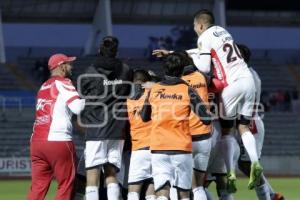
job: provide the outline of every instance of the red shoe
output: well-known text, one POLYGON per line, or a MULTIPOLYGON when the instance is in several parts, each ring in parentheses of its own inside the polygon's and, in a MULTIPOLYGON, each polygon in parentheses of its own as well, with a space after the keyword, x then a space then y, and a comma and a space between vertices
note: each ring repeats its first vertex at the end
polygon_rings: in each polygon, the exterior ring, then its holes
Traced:
POLYGON ((275 193, 274 198, 273 196, 272 200, 285 200, 284 196, 283 195, 279 193, 275 193))

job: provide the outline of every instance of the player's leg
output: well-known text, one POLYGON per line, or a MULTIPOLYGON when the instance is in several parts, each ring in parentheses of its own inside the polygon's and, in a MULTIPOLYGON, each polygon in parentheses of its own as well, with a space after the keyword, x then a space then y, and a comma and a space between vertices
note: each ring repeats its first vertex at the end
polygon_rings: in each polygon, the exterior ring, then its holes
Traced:
POLYGON ((108 162, 107 155, 107 142, 108 141, 105 140, 101 141, 86 141, 85 158, 86 178, 87 178, 86 193, 86 200, 98 200, 99 198, 99 194, 98 189, 99 191, 100 173, 100 168, 103 164, 108 162))
POLYGON ((152 172, 154 184, 155 193, 156 193, 157 200, 168 200, 170 195, 170 188, 173 177, 174 169, 169 155, 161 153, 154 153, 152 152, 151 156, 152 172))
MULTIPOLYGON (((262 178, 255 187, 255 189, 257 196, 259 200, 271 200, 270 195, 269 187, 268 186, 265 182, 263 178, 262 178)), ((250 177, 251 167, 251 162, 249 161, 245 161, 240 159, 238 163, 239 167, 239 168, 246 176, 250 177)))
MULTIPOLYGON (((184 200, 190 200, 190 190, 184 190, 180 188, 177 188, 178 193, 178 197, 180 197, 177 199, 184 200)), ((205 197, 206 199, 206 196, 205 197)))
POLYGON ((227 183, 228 185, 227 176, 227 172, 225 164, 223 157, 221 146, 220 143, 222 142, 217 140, 217 141, 215 145, 212 149, 207 170, 208 174, 213 174, 213 177, 209 176, 208 176, 207 180, 211 180, 211 178, 215 177, 216 184, 216 188, 220 199, 227 200, 225 199, 229 200, 232 199, 232 195, 228 192, 228 188, 227 183))
MULTIPOLYGON (((256 142, 256 147, 259 158, 260 157, 262 149, 264 137, 264 126, 262 121, 258 116, 254 116, 257 118, 251 123, 252 125, 252 132, 254 135, 256 142)), ((246 176, 250 177, 251 165, 250 159, 249 156, 245 150, 243 143, 240 141, 241 156, 238 162, 239 168, 246 176)), ((270 200, 270 193, 268 187, 268 186, 262 178, 260 182, 255 188, 256 193, 259 200, 270 200)))
POLYGON ((225 163, 227 169, 227 173, 228 191, 232 193, 236 192, 237 188, 236 187, 236 176, 235 172, 234 153, 236 142, 234 136, 235 130, 236 132, 235 122, 240 101, 243 99, 243 90, 240 85, 239 81, 235 81, 235 82, 229 85, 222 91, 221 96, 221 103, 219 107, 220 109, 220 122, 222 129, 222 136, 220 142, 223 155, 225 163))
MULTIPOLYGON (((263 146, 264 141, 265 131, 264 124, 261 118, 257 115, 256 115, 254 120, 254 124, 253 124, 256 128, 257 132, 254 136, 256 141, 256 145, 258 157, 260 159, 261 154, 263 146)), ((257 196, 260 200, 267 199, 272 199, 272 195, 271 194, 272 188, 263 174, 259 185, 255 187, 255 189, 257 196)))
POLYGON ((85 163, 84 152, 83 152, 78 162, 78 163, 76 171, 75 182, 74 186, 75 190, 74 199, 72 200, 83 200, 85 195, 86 180, 86 176, 85 163))
POLYGON ((72 200, 84 200, 86 184, 86 176, 81 176, 83 175, 76 174, 74 188, 75 188, 74 190, 75 194, 74 195, 74 199, 72 200))
POLYGON ((234 116, 231 114, 236 113, 239 115, 238 122, 237 127, 238 125, 238 130, 241 135, 242 140, 246 150, 248 153, 252 163, 251 170, 250 178, 248 186, 249 189, 253 189, 258 182, 260 178, 262 172, 262 168, 258 161, 258 156, 256 150, 256 143, 254 137, 249 129, 250 120, 252 117, 255 100, 255 86, 252 76, 247 78, 243 78, 236 81, 232 85, 231 89, 229 94, 223 96, 223 92, 221 97, 225 97, 225 104, 224 102, 225 112, 226 116, 234 116), (231 92, 236 99, 230 97, 231 92), (231 103, 232 99, 233 99, 233 103, 231 103), (227 96, 229 98, 226 100, 227 96))
POLYGON ((227 179, 227 178, 226 174, 218 173, 214 174, 214 175, 216 178, 216 189, 218 194, 219 200, 233 200, 233 198, 232 194, 228 192, 227 179))
POLYGON ((178 192, 176 188, 172 187, 170 189, 170 200, 178 200, 178 192))
POLYGON ((271 200, 283 200, 285 199, 283 195, 281 193, 275 192, 275 191, 270 184, 267 179, 264 175, 263 173, 262 175, 262 179, 263 179, 265 184, 267 185, 269 193, 270 193, 271 200))
POLYGON ((230 193, 234 193, 237 191, 236 182, 235 166, 234 157, 234 152, 236 144, 236 141, 234 137, 234 120, 230 120, 222 119, 220 121, 222 129, 222 136, 220 142, 220 146, 221 150, 225 163, 227 171, 227 182, 228 190, 230 193))
POLYGON ((193 190, 194 199, 197 200, 206 200, 206 196, 203 185, 205 180, 205 176, 207 168, 211 150, 211 138, 209 138, 204 140, 198 141, 194 141, 193 144, 193 159, 194 163, 193 168, 194 168, 193 173, 193 180, 192 184, 193 190))
POLYGON ((153 179, 148 181, 144 184, 146 184, 146 188, 145 199, 148 200, 156 200, 155 191, 154 186, 153 179))
POLYGON ((207 200, 214 200, 213 194, 206 188, 205 189, 204 188, 207 200))
POLYGON ((52 157, 51 165, 52 169, 53 167, 54 175, 58 183, 58 189, 55 196, 55 200, 71 200, 73 197, 73 193, 75 177, 76 169, 76 161, 75 148, 73 142, 55 142, 55 149, 56 153, 55 153, 50 156, 52 157))
POLYGON ((53 174, 51 167, 47 161, 43 158, 44 153, 42 153, 42 149, 45 148, 45 144, 42 142, 31 142, 30 148, 31 160, 32 173, 31 176, 31 186, 28 193, 27 200, 43 200, 45 197, 50 185, 52 178, 52 172, 53 174))
POLYGON ((107 194, 108 200, 118 200, 120 197, 121 193, 119 184, 116 175, 117 177, 117 175, 119 168, 117 168, 113 165, 109 164, 105 164, 104 167, 105 176, 105 180, 107 188, 107 194))
POLYGON ((150 195, 154 196, 154 191, 153 184, 148 181, 152 181, 151 166, 151 154, 150 150, 139 150, 137 151, 132 151, 130 162, 129 173, 129 178, 128 182, 129 186, 128 200, 132 200, 139 199, 140 197, 141 189, 143 185, 143 184, 147 182, 146 197, 150 198, 152 196, 150 195), (151 192, 152 189, 152 193, 151 192))
POLYGON ((124 150, 122 154, 122 162, 121 167, 117 175, 117 178, 121 188, 121 199, 127 199, 128 191, 128 181, 129 169, 131 153, 131 150, 126 149, 125 151, 125 147, 124 145, 124 150))
POLYGON ((179 199, 183 200, 184 199, 190 199, 190 191, 192 188, 192 177, 193 161, 192 154, 176 154, 174 155, 170 155, 171 161, 174 168, 174 177, 173 184, 175 188, 177 188, 179 199))
POLYGON ((107 187, 107 192, 108 200, 118 200, 121 194, 119 184, 118 185, 117 172, 121 169, 122 159, 122 155, 124 144, 124 140, 109 140, 107 144, 108 156, 108 162, 109 163, 104 166, 105 175, 105 179, 107 187))
POLYGON ((238 129, 241 135, 242 140, 245 148, 249 156, 251 163, 250 179, 249 181, 248 188, 253 190, 255 186, 259 183, 263 169, 259 163, 258 158, 255 139, 248 127, 249 123, 250 123, 249 119, 248 119, 242 115, 241 119, 238 123, 238 129))

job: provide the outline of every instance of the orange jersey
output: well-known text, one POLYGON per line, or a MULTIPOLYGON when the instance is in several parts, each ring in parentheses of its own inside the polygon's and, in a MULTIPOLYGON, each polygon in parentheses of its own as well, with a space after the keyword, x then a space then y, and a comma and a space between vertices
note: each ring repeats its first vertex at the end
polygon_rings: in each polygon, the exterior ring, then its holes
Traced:
POLYGON ((135 151, 150 146, 150 139, 151 125, 151 121, 147 122, 143 122, 140 116, 140 113, 145 101, 146 97, 148 93, 148 89, 147 91, 146 89, 142 96, 138 99, 127 99, 127 107, 128 117, 130 125, 130 131, 132 143, 132 150, 135 151))
MULTIPOLYGON (((197 71, 195 71, 183 76, 182 75, 182 79, 186 81, 188 85, 194 89, 201 98, 206 105, 208 105, 208 93, 206 81, 204 75, 197 71)), ((199 135, 210 134, 211 130, 211 125, 205 125, 197 115, 193 112, 192 111, 190 118, 189 125, 190 123, 190 131, 193 136, 195 135, 199 135)))
POLYGON ((176 150, 190 152, 192 151, 192 140, 189 129, 190 101, 188 93, 188 85, 184 84, 169 85, 155 84, 152 88, 149 97, 149 102, 152 108, 151 115, 152 124, 151 139, 150 150, 176 150))

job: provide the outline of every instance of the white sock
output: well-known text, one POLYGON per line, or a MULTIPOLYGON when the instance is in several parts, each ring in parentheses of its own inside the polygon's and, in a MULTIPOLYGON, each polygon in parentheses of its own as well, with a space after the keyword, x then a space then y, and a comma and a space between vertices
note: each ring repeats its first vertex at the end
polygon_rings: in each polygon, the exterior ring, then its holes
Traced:
POLYGON ((227 170, 227 172, 230 172, 235 171, 235 165, 233 159, 234 155, 235 145, 234 147, 236 141, 235 140, 235 139, 231 132, 230 134, 223 136, 222 137, 220 143, 221 141, 221 147, 223 154, 224 159, 227 170))
POLYGON ((120 194, 120 189, 118 184, 116 183, 109 183, 107 186, 107 194, 108 200, 119 200, 120 194))
POLYGON ((206 195, 206 194, 203 187, 201 186, 193 189, 194 200, 207 200, 206 195))
POLYGON ((126 199, 131 200, 139 200, 139 194, 136 192, 129 192, 127 196, 128 198, 126 199))
POLYGON ((233 198, 231 194, 226 191, 228 190, 221 190, 219 191, 220 195, 219 193, 220 197, 219 195, 219 200, 233 200, 233 198))
POLYGON ((269 189, 266 183, 260 186, 256 187, 255 188, 255 189, 257 196, 259 200, 271 200, 269 189))
POLYGON ((177 200, 178 199, 177 190, 176 188, 172 187, 170 189, 170 199, 173 200, 177 200))
POLYGON ((86 200, 99 200, 98 187, 96 186, 87 186, 86 189, 86 200))
POLYGON ((264 175, 263 173, 262 176, 262 177, 269 190, 269 191, 271 198, 271 199, 275 196, 275 192, 271 185, 270 184, 267 179, 264 175))
POLYGON ((168 198, 164 196, 159 196, 155 199, 158 200, 168 200, 168 198))
POLYGON ((257 152, 256 148, 256 144, 255 139, 253 135, 250 131, 246 131, 248 132, 243 133, 241 136, 244 146, 248 154, 251 161, 251 163, 259 161, 258 160, 257 152))
POLYGON ((212 193, 207 190, 209 189, 204 188, 206 189, 204 189, 206 194, 207 200, 214 200, 213 194, 212 193))
POLYGON ((74 196, 73 200, 84 200, 84 197, 85 195, 81 193, 76 192, 74 196))
POLYGON ((156 200, 156 196, 154 195, 148 195, 144 198, 147 200, 156 200))
POLYGON ((183 200, 190 200, 190 198, 182 198, 184 199, 180 199, 183 200))

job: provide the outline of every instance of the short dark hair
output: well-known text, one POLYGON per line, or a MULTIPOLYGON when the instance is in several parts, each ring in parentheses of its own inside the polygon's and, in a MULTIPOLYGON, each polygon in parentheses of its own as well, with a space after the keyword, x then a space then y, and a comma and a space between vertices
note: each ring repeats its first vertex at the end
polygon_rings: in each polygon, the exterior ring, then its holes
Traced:
POLYGON ((118 48, 119 42, 117 38, 112 36, 107 36, 105 37, 104 37, 101 43, 100 48, 100 54, 101 56, 113 58, 116 57, 118 50, 118 48))
POLYGON ((148 82, 146 81, 151 81, 151 79, 152 79, 150 75, 146 70, 139 69, 134 71, 133 80, 135 82, 139 81, 143 83, 148 82))
POLYGON ((197 11, 194 15, 194 19, 198 21, 200 21, 200 20, 207 24, 211 25, 215 23, 215 19, 213 13, 210 11, 206 9, 204 9, 197 11))
POLYGON ((242 44, 237 44, 238 47, 241 54, 241 55, 247 64, 248 63, 249 63, 251 56, 252 52, 251 54, 251 51, 246 45, 242 44))
POLYGON ((185 65, 184 61, 183 56, 178 53, 175 52, 167 56, 165 59, 163 67, 166 75, 176 77, 181 77, 184 69, 185 65))
POLYGON ((176 53, 180 55, 181 55, 181 58, 182 56, 184 66, 194 65, 193 59, 192 59, 186 51, 176 51, 173 53, 176 53))

